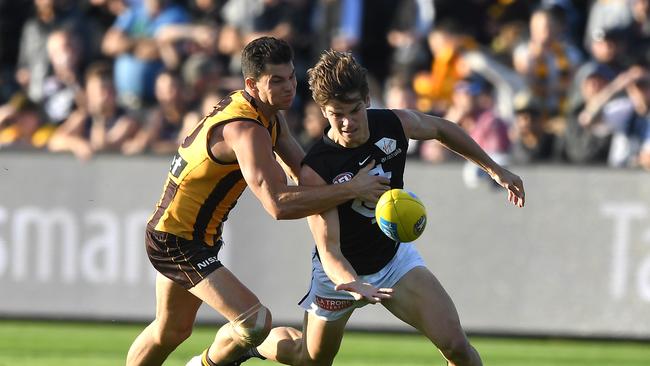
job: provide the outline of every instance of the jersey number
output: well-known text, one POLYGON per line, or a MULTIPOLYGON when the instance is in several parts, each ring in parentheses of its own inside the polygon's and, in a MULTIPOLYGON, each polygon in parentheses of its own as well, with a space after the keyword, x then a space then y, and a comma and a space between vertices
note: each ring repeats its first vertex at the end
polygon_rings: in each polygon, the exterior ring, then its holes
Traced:
POLYGON ((184 139, 181 145, 184 149, 191 145, 198 135, 202 128, 204 123, 208 118, 213 116, 224 109, 232 102, 232 97, 228 96, 223 99, 214 107, 212 112, 207 116, 205 116, 189 135, 184 139))
MULTIPOLYGON (((361 200, 357 198, 353 202, 351 206, 352 209, 365 217, 372 218, 374 223, 375 213, 375 204, 366 202, 361 200)), ((381 176, 389 179, 393 176, 391 172, 385 172, 381 164, 379 164, 369 171, 368 175, 381 176)))

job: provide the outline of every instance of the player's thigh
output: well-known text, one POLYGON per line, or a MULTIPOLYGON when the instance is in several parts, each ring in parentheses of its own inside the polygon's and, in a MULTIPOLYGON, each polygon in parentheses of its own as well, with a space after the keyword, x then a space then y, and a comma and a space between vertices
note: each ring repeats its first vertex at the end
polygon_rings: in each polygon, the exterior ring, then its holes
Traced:
POLYGON ((352 313, 352 310, 341 318, 331 321, 326 321, 310 313, 305 313, 303 328, 303 344, 302 351, 303 365, 331 365, 339 349, 347 322, 352 313))
POLYGON ((182 338, 189 336, 198 310, 202 301, 187 290, 166 277, 158 273, 156 279, 156 321, 161 332, 169 336, 175 336, 182 338))
POLYGON ((392 313, 400 319, 416 328, 424 334, 438 346, 443 346, 450 341, 459 337, 464 338, 457 311, 450 297, 435 276, 425 267, 420 266, 413 269, 403 276, 394 287, 393 297, 388 300, 383 300, 382 304, 392 313))
POLYGON ((194 295, 199 298, 221 314, 230 322, 259 303, 257 296, 250 290, 230 271, 226 267, 222 266, 211 273, 189 290, 194 295))

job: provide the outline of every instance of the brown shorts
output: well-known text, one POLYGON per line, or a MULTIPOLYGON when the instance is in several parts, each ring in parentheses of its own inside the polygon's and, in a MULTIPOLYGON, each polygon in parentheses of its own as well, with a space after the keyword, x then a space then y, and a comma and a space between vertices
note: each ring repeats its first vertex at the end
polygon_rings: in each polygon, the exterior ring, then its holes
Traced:
POLYGON ((153 230, 147 227, 145 239, 147 254, 154 268, 163 275, 186 289, 190 289, 211 273, 224 265, 218 259, 218 253, 223 243, 220 239, 215 246, 209 246, 201 242, 185 239, 169 233, 153 230))

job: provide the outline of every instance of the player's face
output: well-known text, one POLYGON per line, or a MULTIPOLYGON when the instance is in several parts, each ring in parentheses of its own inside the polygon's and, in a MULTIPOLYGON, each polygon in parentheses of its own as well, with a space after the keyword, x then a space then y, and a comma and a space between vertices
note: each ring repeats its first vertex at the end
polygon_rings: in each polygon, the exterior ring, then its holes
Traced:
POLYGON ((293 63, 288 63, 284 64, 267 64, 265 71, 255 83, 255 87, 257 91, 257 95, 262 102, 278 110, 285 110, 289 109, 295 96, 297 83, 293 63))
POLYGON ((331 128, 328 135, 332 140, 341 145, 347 147, 356 147, 365 143, 369 137, 369 133, 367 115, 368 100, 362 100, 360 96, 354 102, 346 103, 334 100, 327 103, 322 109, 323 114, 327 118, 331 128))

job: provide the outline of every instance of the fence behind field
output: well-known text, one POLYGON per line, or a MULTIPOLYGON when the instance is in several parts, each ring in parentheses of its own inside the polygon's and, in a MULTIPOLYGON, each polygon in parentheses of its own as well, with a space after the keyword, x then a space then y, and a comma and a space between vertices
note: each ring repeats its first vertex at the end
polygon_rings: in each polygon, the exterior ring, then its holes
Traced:
MULTIPOLYGON (((415 244, 455 301, 465 328, 475 332, 650 338, 650 288, 650 176, 642 171, 546 166, 513 168, 525 180, 528 202, 523 210, 508 205, 505 192, 484 183, 471 190, 463 182, 461 165, 430 166, 417 162, 408 162, 405 186, 420 196, 428 208, 428 226, 423 236, 415 244)), ((144 254, 143 226, 160 194, 169 160, 151 157, 128 158, 106 155, 83 165, 69 156, 3 153, 0 157, 0 316, 118 320, 149 320, 154 314, 153 271, 144 254)), ((253 290, 272 311, 276 323, 300 324, 303 315, 296 304, 309 287, 312 240, 305 220, 274 222, 250 193, 246 192, 231 215, 225 230, 226 245, 221 257, 224 263, 253 290)), ((379 306, 368 306, 354 315, 349 326, 367 329, 408 329, 379 306)), ((204 308, 200 316, 201 321, 223 320, 204 308)))

